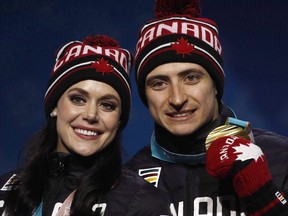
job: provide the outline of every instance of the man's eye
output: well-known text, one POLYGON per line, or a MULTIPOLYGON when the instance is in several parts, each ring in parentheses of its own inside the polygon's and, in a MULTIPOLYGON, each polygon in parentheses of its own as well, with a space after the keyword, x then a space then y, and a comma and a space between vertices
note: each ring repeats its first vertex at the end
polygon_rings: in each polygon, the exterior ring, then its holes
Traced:
POLYGON ((159 81, 154 81, 150 83, 149 84, 150 87, 156 90, 158 90, 159 88, 159 90, 164 88, 166 85, 164 84, 167 84, 163 81, 161 81, 157 80, 159 81))
POLYGON ((70 101, 71 101, 75 104, 84 104, 86 101, 84 97, 79 95, 73 95, 71 96, 70 97, 70 101))
POLYGON ((189 76, 188 74, 185 78, 186 81, 191 82, 197 82, 199 79, 199 77, 195 75, 191 74, 189 76))
POLYGON ((153 83, 153 87, 160 87, 164 85, 164 82, 156 81, 158 82, 153 83))

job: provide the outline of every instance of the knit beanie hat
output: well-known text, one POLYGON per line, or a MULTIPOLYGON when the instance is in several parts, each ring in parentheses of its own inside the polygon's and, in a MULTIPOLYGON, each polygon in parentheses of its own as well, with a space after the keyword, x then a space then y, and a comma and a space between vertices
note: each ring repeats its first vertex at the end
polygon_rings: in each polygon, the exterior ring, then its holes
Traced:
POLYGON ((219 40, 217 26, 215 22, 209 19, 200 17, 200 11, 199 0, 156 0, 155 4, 154 13, 156 18, 143 26, 139 33, 139 39, 136 48, 135 62, 136 80, 140 96, 144 104, 147 105, 145 93, 145 81, 148 74, 158 66, 166 63, 177 62, 187 62, 199 64, 207 70, 215 84, 216 88, 218 92, 217 97, 220 102, 223 94, 225 73, 224 72, 221 54, 222 50, 219 40))
POLYGON ((103 35, 98 35, 94 36, 88 36, 82 41, 72 41, 59 48, 56 54, 56 62, 52 70, 52 75, 48 83, 45 95, 45 113, 47 118, 56 106, 59 99, 66 90, 71 86, 81 81, 90 79, 103 82, 114 88, 118 93, 121 99, 122 110, 120 127, 124 128, 126 126, 129 116, 131 105, 131 86, 129 76, 131 67, 133 63, 133 57, 129 51, 120 47, 117 41, 110 37, 103 35))

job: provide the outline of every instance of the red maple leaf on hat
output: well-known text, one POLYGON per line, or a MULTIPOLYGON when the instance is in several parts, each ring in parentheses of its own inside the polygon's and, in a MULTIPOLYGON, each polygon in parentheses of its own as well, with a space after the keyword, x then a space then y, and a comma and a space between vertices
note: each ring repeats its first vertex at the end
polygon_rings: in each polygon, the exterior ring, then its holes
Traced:
POLYGON ((182 36, 178 41, 172 44, 172 48, 176 50, 177 54, 182 54, 184 59, 185 55, 185 54, 190 55, 190 54, 194 49, 194 45, 189 43, 188 44, 188 40, 185 40, 182 36))
POLYGON ((100 61, 95 62, 93 66, 94 66, 97 72, 102 72, 103 74, 105 73, 109 73, 114 72, 114 70, 112 66, 107 62, 109 61, 105 61, 103 57, 99 60, 100 61))

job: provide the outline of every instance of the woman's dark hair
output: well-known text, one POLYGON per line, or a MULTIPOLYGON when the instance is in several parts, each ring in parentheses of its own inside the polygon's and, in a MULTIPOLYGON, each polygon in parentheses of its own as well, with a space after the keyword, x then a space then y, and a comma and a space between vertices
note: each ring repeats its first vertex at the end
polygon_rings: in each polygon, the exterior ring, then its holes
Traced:
MULTIPOLYGON (((31 216, 33 212, 41 203, 43 197, 46 181, 46 172, 48 168, 48 162, 47 157, 51 152, 55 151, 58 137, 56 127, 56 118, 49 118, 46 127, 34 136, 24 154, 24 165, 13 184, 14 185, 12 189, 5 200, 5 212, 7 215, 18 216, 31 216)), ((121 158, 121 132, 119 129, 114 140, 105 149, 93 156, 95 157, 94 164, 83 176, 75 193, 71 208, 71 215, 93 215, 92 208, 93 203, 96 203, 105 192, 109 191, 119 176, 121 172, 122 159, 121 158)))
POLYGON ((32 139, 27 148, 24 155, 24 165, 13 184, 14 185, 11 191, 8 195, 5 201, 5 208, 6 214, 11 215, 24 215, 32 215, 33 210, 40 204, 44 193, 45 177, 45 170, 47 170, 47 157, 56 147, 57 140, 56 119, 54 118, 49 118, 46 127, 42 130, 37 133, 32 139))

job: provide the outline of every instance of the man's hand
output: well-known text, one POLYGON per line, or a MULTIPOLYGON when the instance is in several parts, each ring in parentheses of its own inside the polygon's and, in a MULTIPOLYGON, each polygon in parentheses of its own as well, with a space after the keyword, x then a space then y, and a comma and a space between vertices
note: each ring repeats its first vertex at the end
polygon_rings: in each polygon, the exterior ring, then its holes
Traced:
POLYGON ((255 212, 255 215, 261 215, 268 212, 278 204, 287 205, 287 202, 283 195, 274 187, 265 157, 260 147, 243 138, 234 136, 225 136, 213 141, 206 154, 206 169, 209 174, 219 179, 230 177, 233 182, 234 189, 239 198, 243 199, 248 205, 248 212, 255 212))

